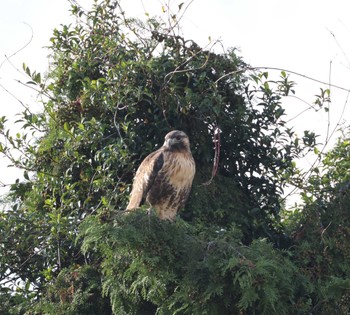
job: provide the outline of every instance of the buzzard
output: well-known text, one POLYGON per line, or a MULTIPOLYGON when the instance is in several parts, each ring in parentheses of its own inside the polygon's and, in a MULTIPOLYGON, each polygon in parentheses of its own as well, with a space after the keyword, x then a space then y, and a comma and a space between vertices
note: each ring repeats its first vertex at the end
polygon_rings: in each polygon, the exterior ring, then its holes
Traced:
POLYGON ((140 165, 135 175, 129 203, 127 207, 130 210, 139 207, 144 200, 152 207, 156 210, 158 217, 161 219, 173 220, 178 212, 184 205, 189 195, 195 173, 195 163, 190 148, 189 138, 183 131, 175 130, 168 133, 165 137, 165 141, 162 147, 147 156, 140 165))

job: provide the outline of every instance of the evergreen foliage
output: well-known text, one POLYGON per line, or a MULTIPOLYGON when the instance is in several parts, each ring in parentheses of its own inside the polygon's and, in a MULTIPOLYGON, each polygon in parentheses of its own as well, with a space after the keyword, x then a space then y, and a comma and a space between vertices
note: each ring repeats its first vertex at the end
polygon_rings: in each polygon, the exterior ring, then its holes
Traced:
POLYGON ((334 149, 322 158, 323 164, 303 186, 304 208, 287 215, 281 210, 283 189, 287 183, 301 183, 302 175, 295 165, 295 160, 314 150, 315 134, 307 130, 300 140, 284 121, 283 97, 293 92, 293 83, 283 71, 278 81, 271 81, 267 72, 260 73, 246 71, 247 66, 234 49, 222 54, 207 50, 175 33, 176 14, 168 24, 159 19, 149 18, 146 22, 126 17, 117 0, 98 1, 88 13, 77 5, 71 7, 77 23, 56 29, 51 40, 51 68, 46 79, 24 64, 23 68, 43 98, 43 112, 33 113, 27 107, 21 115, 22 134, 13 135, 6 128, 6 117, 0 118, 0 152, 24 172, 24 180, 14 183, 4 204, 6 208, 0 215, 0 279, 4 285, 0 292, 0 313, 15 315, 78 314, 309 314, 350 313, 349 284, 349 215, 350 195, 348 191, 349 140, 345 136, 334 149), (161 221, 143 208, 131 213, 125 211, 134 172, 142 159, 162 144, 164 136, 170 129, 181 129, 189 135, 197 171, 189 202, 174 222, 161 221), (220 157, 217 175, 208 183, 214 162, 213 137, 220 132, 220 157))

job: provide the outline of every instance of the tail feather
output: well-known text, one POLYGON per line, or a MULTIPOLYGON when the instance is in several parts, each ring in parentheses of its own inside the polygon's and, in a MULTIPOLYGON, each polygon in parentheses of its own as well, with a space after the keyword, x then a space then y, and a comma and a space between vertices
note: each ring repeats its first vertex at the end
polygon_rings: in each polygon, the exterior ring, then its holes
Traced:
POLYGON ((126 209, 129 210, 131 210, 140 207, 142 200, 142 193, 136 193, 132 192, 130 198, 129 203, 126 209))

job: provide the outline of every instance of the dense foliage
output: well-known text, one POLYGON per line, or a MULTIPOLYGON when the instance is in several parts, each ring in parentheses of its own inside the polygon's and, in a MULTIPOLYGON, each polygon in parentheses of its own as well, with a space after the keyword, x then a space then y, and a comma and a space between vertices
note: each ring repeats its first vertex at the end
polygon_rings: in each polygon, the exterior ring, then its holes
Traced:
MULTIPOLYGON (((282 98, 293 92, 293 83, 283 71, 278 81, 269 80, 268 73, 251 72, 234 49, 221 54, 206 50, 176 34, 177 16, 172 16, 168 24, 159 19, 151 18, 144 22, 126 17, 116 0, 97 2, 88 13, 77 5, 71 7, 77 23, 56 29, 51 40, 51 68, 46 79, 24 64, 23 69, 31 79, 28 83, 38 89, 43 100, 43 111, 35 114, 27 107, 21 116, 22 134, 13 135, 6 128, 6 116, 0 119, 0 150, 14 166, 24 169, 24 179, 13 184, 0 215, 0 279, 3 284, 0 294, 0 314, 278 314, 309 314, 350 313, 350 270, 346 263, 350 256, 349 239, 349 195, 348 188, 349 142, 345 136, 331 152, 322 157, 323 165, 304 183, 294 161, 315 147, 315 134, 307 130, 300 140, 283 120, 282 98), (162 144, 164 136, 171 129, 182 129, 189 135, 197 171, 190 199, 175 223, 165 222, 141 209, 126 215, 125 210, 135 169, 146 155, 162 144), (303 184, 305 207, 287 215, 283 211, 283 188, 289 183, 303 184), (213 147, 220 138, 220 153, 217 175, 211 179, 215 153, 213 147)), ((184 7, 179 4, 179 17, 184 7)))

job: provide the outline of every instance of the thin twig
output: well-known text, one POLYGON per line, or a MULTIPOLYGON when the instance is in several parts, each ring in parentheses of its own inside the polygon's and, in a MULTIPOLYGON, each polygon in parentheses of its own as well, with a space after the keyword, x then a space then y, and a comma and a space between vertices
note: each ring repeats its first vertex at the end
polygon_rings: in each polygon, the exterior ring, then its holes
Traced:
MULTIPOLYGON (((177 20, 176 18, 176 23, 173 25, 172 26, 169 20, 169 24, 172 30, 176 27, 177 27, 180 22, 182 19, 184 15, 190 6, 194 1, 195 0, 191 0, 186 6, 181 15, 177 20)), ((167 7, 168 5, 168 9, 170 12, 170 7, 168 3, 167 7)))
POLYGON ((31 26, 27 23, 25 22, 23 23, 29 27, 31 31, 31 34, 30 38, 26 44, 16 51, 9 56, 7 57, 5 54, 5 59, 1 62, 0 66, 0 70, 6 61, 8 61, 13 57, 23 50, 32 42, 33 36, 33 30, 31 26))
POLYGON ((350 67, 350 60, 342 47, 338 41, 335 35, 332 31, 327 28, 328 31, 333 38, 337 45, 339 49, 340 49, 348 64, 348 67, 350 67))
MULTIPOLYGON (((331 120, 330 113, 330 102, 328 102, 328 107, 327 114, 328 118, 327 129, 326 135, 325 144, 327 144, 329 140, 330 124, 331 120)), ((332 61, 330 61, 329 72, 329 82, 328 86, 329 92, 329 97, 331 94, 331 84, 332 66, 332 61)))
MULTIPOLYGON (((117 115, 119 108, 120 103, 118 103, 114 114, 114 121, 113 119, 114 125, 118 133, 120 139, 123 144, 124 144, 124 141, 120 131, 120 128, 117 122, 117 115)), ((126 106, 122 107, 125 108, 125 107, 126 106)))
POLYGON ((288 97, 296 98, 298 100, 302 102, 308 106, 309 107, 305 109, 293 117, 286 121, 286 123, 287 123, 295 119, 307 111, 312 109, 317 112, 318 110, 316 107, 304 100, 294 95, 289 95, 288 97))
POLYGON ((191 72, 199 70, 205 67, 207 64, 209 60, 210 54, 211 51, 218 41, 215 41, 209 49, 206 60, 205 61, 202 65, 197 68, 193 69, 189 69, 177 70, 180 68, 185 65, 192 59, 198 55, 200 53, 204 51, 205 48, 209 46, 209 44, 194 54, 183 62, 172 71, 166 74, 164 78, 164 82, 168 76, 171 76, 166 83, 167 84, 170 82, 174 74, 181 73, 191 72))
POLYGON ((275 67, 268 67, 266 66, 262 67, 259 66, 255 67, 246 67, 228 73, 222 76, 213 83, 217 83, 224 78, 235 74, 244 72, 248 71, 265 70, 269 70, 284 71, 304 78, 321 84, 325 85, 348 92, 350 92, 350 89, 345 88, 334 84, 330 84, 326 82, 316 79, 311 77, 291 70, 275 67))

